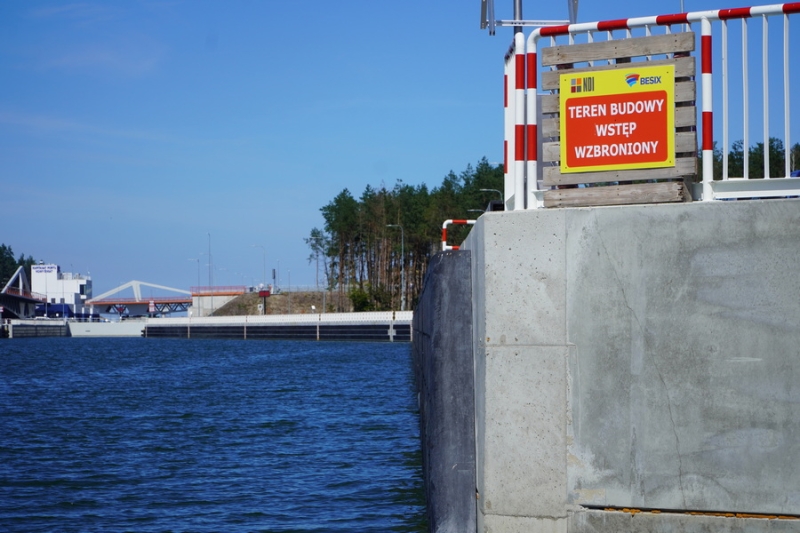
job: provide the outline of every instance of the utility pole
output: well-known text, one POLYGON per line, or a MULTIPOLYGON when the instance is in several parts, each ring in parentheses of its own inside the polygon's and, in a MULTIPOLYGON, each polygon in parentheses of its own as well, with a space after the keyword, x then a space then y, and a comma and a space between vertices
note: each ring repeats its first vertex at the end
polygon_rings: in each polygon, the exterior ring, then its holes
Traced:
POLYGON ((402 225, 396 224, 388 224, 387 227, 399 228, 401 231, 401 311, 405 311, 406 302, 405 279, 405 273, 404 264, 405 260, 404 247, 404 230, 402 225))
POLYGON ((211 252, 211 239, 210 232, 208 232, 208 246, 209 268, 209 289, 211 292, 211 315, 214 311, 213 290, 213 264, 211 252))
POLYGON ((265 246, 253 244, 252 247, 257 247, 262 249, 263 253, 263 284, 266 285, 266 250, 265 246))

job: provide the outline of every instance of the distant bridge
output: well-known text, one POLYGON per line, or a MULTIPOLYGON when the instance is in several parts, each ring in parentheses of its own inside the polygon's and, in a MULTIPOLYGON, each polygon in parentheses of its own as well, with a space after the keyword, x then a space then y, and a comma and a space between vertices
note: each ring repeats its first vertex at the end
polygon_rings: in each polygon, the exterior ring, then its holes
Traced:
POLYGON ((192 293, 184 290, 134 280, 115 288, 87 301, 87 305, 100 307, 102 313, 108 313, 138 315, 167 314, 173 312, 187 311, 188 307, 192 305, 192 293), (181 296, 152 296, 143 298, 141 292, 142 286, 179 293, 181 296), (129 288, 134 292, 134 298, 122 298, 113 296, 129 288))
POLYGON ((193 307, 195 316, 207 316, 232 299, 248 291, 246 286, 201 286, 191 287, 189 291, 138 281, 130 281, 87 301, 87 305, 99 307, 101 313, 126 314, 137 316, 160 314, 164 315, 174 312, 187 312, 189 307, 193 307), (142 287, 152 288, 174 292, 179 294, 172 296, 158 296, 142 297, 142 287), (133 289, 134 298, 114 296, 128 289, 133 289))
POLYGON ((36 304, 46 302, 46 296, 42 294, 31 292, 30 285, 24 267, 20 266, 11 277, 4 287, 0 288, 0 319, 5 318, 26 318, 34 316, 36 304))

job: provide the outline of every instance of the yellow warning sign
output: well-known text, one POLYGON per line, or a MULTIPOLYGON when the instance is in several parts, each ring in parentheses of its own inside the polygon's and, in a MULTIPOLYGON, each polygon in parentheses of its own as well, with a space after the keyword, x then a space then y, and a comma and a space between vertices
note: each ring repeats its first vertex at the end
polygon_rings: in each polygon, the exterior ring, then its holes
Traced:
POLYGON ((674 95, 674 65, 668 65, 582 73, 578 75, 567 73, 560 75, 560 127, 561 173, 627 169, 641 169, 675 166, 674 95))

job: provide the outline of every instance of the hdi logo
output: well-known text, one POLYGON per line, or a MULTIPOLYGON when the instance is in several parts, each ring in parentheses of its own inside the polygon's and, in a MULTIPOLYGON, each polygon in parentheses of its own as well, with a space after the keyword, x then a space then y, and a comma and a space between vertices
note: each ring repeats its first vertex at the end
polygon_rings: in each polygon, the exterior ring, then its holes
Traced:
POLYGON ((585 77, 581 78, 571 78, 570 83, 570 93, 593 92, 594 90, 594 77, 585 77))

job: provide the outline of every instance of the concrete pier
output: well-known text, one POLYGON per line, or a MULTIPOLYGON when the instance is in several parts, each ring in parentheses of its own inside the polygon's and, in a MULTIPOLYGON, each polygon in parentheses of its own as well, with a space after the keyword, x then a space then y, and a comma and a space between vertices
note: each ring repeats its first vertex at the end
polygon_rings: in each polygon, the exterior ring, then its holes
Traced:
POLYGON ((800 483, 800 385, 800 199, 537 210, 484 214, 462 247, 470 252, 473 319, 477 532, 690 531, 800 531, 800 483))

